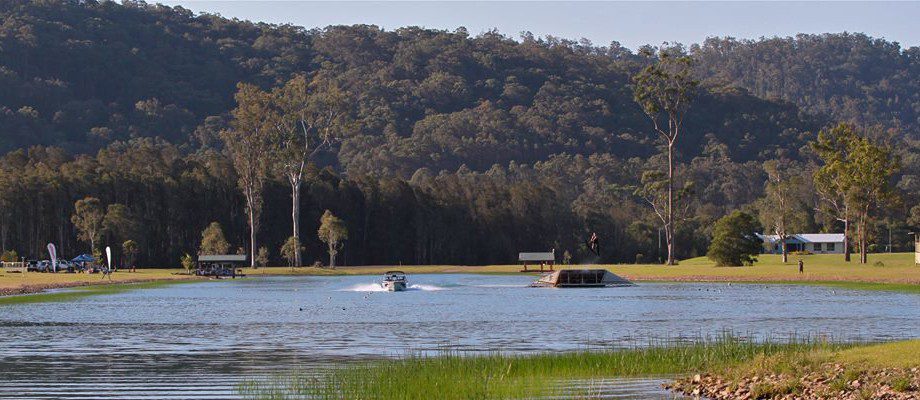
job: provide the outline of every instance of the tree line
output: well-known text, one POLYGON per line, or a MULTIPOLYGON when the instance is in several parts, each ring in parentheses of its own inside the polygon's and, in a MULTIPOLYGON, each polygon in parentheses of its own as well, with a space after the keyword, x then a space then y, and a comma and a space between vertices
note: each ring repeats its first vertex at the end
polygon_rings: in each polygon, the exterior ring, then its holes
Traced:
POLYGON ((19 1, 0 4, 4 22, 0 32, 0 148, 9 150, 0 169, 0 231, 4 248, 35 258, 49 240, 88 253, 73 218, 77 200, 99 199, 99 210, 122 209, 138 232, 113 232, 102 224, 99 241, 109 245, 134 240, 143 265, 174 264, 184 252, 196 253, 202 229, 219 221, 233 247, 257 255, 262 246, 273 263, 287 262, 280 248, 305 249, 297 264, 309 264, 329 249, 316 235, 321 215, 328 209, 348 226, 349 236, 338 257, 344 263, 510 263, 518 250, 568 250, 575 262, 594 260, 584 249, 584 238, 596 231, 604 242, 600 262, 660 262, 706 254, 713 222, 737 209, 756 215, 766 230, 774 231, 775 192, 793 192, 807 200, 789 202, 789 231, 840 231, 852 229, 857 242, 876 243, 891 230, 895 249, 906 249, 905 229, 920 222, 920 145, 912 115, 903 108, 915 103, 909 91, 916 75, 916 51, 861 35, 819 35, 760 41, 711 40, 699 46, 649 46, 633 52, 614 43, 607 46, 527 35, 515 40, 492 31, 472 37, 464 28, 451 32, 408 27, 388 32, 372 26, 330 27, 315 30, 238 21, 140 2, 19 1), (861 218, 864 201, 854 202, 842 218, 815 174, 826 164, 814 142, 844 120, 869 144, 889 152, 896 164, 888 184, 899 200, 878 202, 861 218), (673 106, 642 87, 674 92, 666 82, 682 73, 690 86, 686 102, 673 106), (813 72, 784 71, 781 65, 807 62, 818 66, 813 72), (847 59, 832 61, 803 52, 848 54, 847 59), (853 82, 879 89, 862 92, 849 90, 853 82), (663 127, 679 119, 679 131, 663 127), (828 80, 808 86, 818 74, 828 80), (838 62, 848 66, 826 74, 838 62))

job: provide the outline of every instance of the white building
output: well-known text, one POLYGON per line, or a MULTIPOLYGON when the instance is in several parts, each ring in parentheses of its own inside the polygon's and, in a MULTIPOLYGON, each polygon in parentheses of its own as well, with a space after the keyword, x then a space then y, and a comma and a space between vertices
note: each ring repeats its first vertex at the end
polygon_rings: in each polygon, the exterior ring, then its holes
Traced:
POLYGON ((920 233, 916 233, 915 236, 915 263, 920 266, 920 233))
MULTIPOLYGON (((786 239, 786 246, 789 253, 800 251, 810 252, 816 254, 840 254, 844 253, 844 234, 840 233, 817 233, 815 234, 797 234, 789 235, 786 239)), ((763 253, 768 254, 782 254, 782 249, 781 244, 777 235, 758 235, 763 241, 763 253)))

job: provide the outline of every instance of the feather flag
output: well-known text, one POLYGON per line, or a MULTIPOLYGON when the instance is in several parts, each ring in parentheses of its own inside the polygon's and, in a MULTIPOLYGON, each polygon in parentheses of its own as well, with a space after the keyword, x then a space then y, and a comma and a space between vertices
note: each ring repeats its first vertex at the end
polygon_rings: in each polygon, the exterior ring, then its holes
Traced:
POLYGON ((56 248, 54 244, 52 243, 47 244, 47 248, 51 262, 52 270, 53 272, 57 272, 57 266, 58 260, 56 252, 56 248))
POLYGON ((106 248, 106 252, 108 264, 108 268, 111 270, 113 262, 112 261, 112 251, 110 246, 107 246, 106 248))

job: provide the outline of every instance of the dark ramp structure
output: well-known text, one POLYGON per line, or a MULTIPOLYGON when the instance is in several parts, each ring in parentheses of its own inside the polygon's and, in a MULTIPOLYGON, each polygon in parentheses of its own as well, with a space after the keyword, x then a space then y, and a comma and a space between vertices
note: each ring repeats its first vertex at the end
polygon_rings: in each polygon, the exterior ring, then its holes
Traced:
POLYGON ((587 269, 583 270, 561 270, 543 276, 531 285, 534 287, 551 287, 568 288, 591 287, 634 286, 633 283, 609 271, 602 269, 587 269))
POLYGON ((209 276, 218 278, 223 277, 229 277, 234 278, 238 276, 245 276, 239 268, 246 266, 248 262, 248 255, 202 255, 198 257, 197 268, 195 274, 201 276, 209 276))

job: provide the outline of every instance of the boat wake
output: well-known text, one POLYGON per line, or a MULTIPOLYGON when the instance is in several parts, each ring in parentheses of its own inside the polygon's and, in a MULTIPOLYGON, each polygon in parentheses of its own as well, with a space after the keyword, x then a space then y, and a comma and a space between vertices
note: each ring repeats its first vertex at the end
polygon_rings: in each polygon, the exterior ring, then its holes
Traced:
MULTIPOLYGON (((358 284, 345 289, 341 289, 340 291, 362 292, 385 292, 388 290, 379 284, 373 283, 371 284, 358 284)), ((436 291, 447 290, 447 288, 433 285, 417 284, 412 284, 407 287, 407 291, 436 291)))

